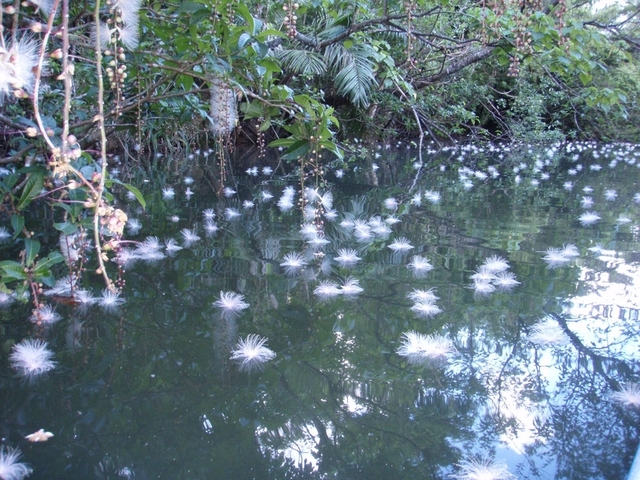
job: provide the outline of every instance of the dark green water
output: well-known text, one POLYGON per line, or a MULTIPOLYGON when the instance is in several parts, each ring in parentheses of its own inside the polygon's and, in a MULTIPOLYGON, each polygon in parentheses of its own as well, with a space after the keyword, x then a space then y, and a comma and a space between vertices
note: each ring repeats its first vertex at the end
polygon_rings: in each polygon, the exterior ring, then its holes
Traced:
POLYGON ((300 187, 297 177, 237 174, 228 184, 238 191, 231 198, 216 198, 205 176, 190 186, 196 195, 185 199, 184 174, 202 177, 199 165, 174 177, 167 174, 134 175, 131 181, 143 189, 149 208, 142 213, 131 201, 129 215, 141 221, 143 230, 131 239, 142 242, 149 234, 182 242, 181 228, 191 228, 202 238, 193 245, 155 262, 139 259, 126 268, 125 304, 113 311, 55 305, 62 319, 44 332, 28 323, 29 308, 15 304, 0 311, 3 347, 0 386, 0 432, 4 444, 20 448, 36 479, 134 478, 139 479, 420 479, 464 477, 466 460, 483 457, 507 466, 514 478, 622 479, 629 470, 639 441, 640 405, 621 405, 611 393, 640 381, 640 204, 633 199, 640 190, 640 150, 627 146, 585 148, 583 153, 562 146, 554 150, 424 152, 422 169, 414 168, 415 152, 383 150, 376 157, 346 165, 341 179, 331 167, 326 176, 338 218, 324 221, 325 246, 312 248, 299 232, 303 221, 299 208, 284 212, 276 206, 285 186, 300 187), (44 338, 55 355, 56 368, 29 383, 18 377, 9 360, 12 345, 26 338, 44 338), (398 354, 405 332, 444 336, 454 347, 444 359, 417 362, 398 354), (471 277, 492 255, 504 258, 519 284, 507 291, 478 292, 471 277), (276 357, 254 371, 242 371, 230 357, 239 339, 253 333, 266 338, 276 357), (344 219, 386 219, 393 214, 398 220, 386 236, 374 235, 370 241, 358 240, 344 219), (323 280, 341 282, 349 275, 359 280, 361 294, 322 299, 314 291, 323 280), (409 292, 434 288, 440 313, 427 318, 415 314, 409 292), (213 306, 223 291, 242 294, 249 307, 232 316, 213 306), (552 269, 543 258, 550 248, 560 248, 573 243, 578 254, 552 269), (292 252, 299 252, 308 264, 294 276, 284 275, 283 257, 292 252), (420 279, 407 266, 415 254, 426 258, 434 268, 420 279), (333 259, 345 248, 354 249, 361 260, 351 268, 342 267, 333 259), (48 442, 30 443, 23 436, 42 428, 55 434, 48 442), (202 211, 213 208, 218 231, 208 237, 202 211), (402 236, 414 247, 405 254, 387 247, 402 236), (578 219, 586 211, 596 211, 601 219, 584 227, 578 219), (174 186, 175 199, 163 200, 161 187, 174 186), (465 165, 471 186, 466 188, 458 170, 465 165), (423 197, 428 190, 442 195, 436 204, 423 197), (226 208, 236 208, 242 215, 227 221, 226 208), (399 201, 396 210, 384 207, 388 197, 399 201), (582 196, 593 197, 593 207, 581 207, 582 196), (545 343, 535 334, 536 326, 553 342, 545 343), (263 189, 275 195, 271 201, 262 201, 263 189), (614 200, 605 199, 607 189, 617 192, 614 200), (255 206, 243 209, 243 200, 254 200, 255 206), (410 202, 421 193, 421 205, 410 202), (493 179, 490 164, 500 173, 493 179))

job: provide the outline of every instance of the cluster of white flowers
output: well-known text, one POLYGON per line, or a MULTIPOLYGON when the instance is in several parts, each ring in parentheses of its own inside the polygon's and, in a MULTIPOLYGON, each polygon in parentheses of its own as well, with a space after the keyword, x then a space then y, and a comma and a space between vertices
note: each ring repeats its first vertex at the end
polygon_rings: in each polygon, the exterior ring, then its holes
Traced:
POLYGON ((516 279, 515 274, 508 272, 509 266, 507 260, 497 255, 486 258, 485 261, 471 276, 473 283, 471 287, 477 297, 482 297, 487 296, 497 290, 505 292, 509 291, 520 283, 516 279))

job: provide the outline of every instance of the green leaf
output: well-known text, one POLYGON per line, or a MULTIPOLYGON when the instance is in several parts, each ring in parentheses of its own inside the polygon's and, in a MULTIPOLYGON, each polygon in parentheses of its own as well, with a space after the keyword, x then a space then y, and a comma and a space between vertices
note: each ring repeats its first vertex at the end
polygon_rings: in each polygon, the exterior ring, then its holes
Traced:
POLYGON ((201 8, 189 14, 189 26, 197 25, 204 19, 208 18, 211 14, 211 10, 208 8, 201 8))
POLYGON ((13 261, 8 260, 0 262, 0 269, 2 273, 3 280, 7 281, 20 280, 26 280, 28 277, 23 266, 20 263, 13 261))
POLYGON ((23 210, 27 206, 42 192, 44 181, 44 171, 37 171, 32 173, 31 174, 26 183, 21 196, 16 206, 17 210, 23 210))
POLYGON ((282 156, 282 160, 296 160, 301 157, 305 155, 310 149, 310 144, 308 140, 303 139, 295 141, 288 149, 287 153, 282 156))
POLYGON ((144 210, 146 207, 146 202, 143 195, 142 194, 139 189, 130 184, 126 183, 124 183, 116 179, 113 179, 113 182, 117 184, 121 185, 134 194, 134 195, 144 210))
POLYGON ((74 233, 78 230, 78 226, 77 225, 70 222, 62 222, 60 223, 54 223, 54 227, 58 230, 65 235, 70 235, 74 233))
POLYGON ((275 140, 269 143, 268 147, 290 147, 295 141, 295 139, 291 137, 287 138, 284 138, 275 140))
POLYGON ((18 214, 14 214, 11 218, 11 223, 12 227, 14 230, 14 238, 17 238, 18 236, 22 231, 23 230, 25 221, 24 222, 24 217, 18 214))
POLYGON ((588 85, 591 81, 593 76, 585 72, 581 72, 579 75, 580 80, 584 86, 588 85))
POLYGON ((33 264, 34 261, 40 250, 41 245, 39 241, 37 240, 27 238, 24 240, 25 244, 25 250, 26 254, 25 259, 26 266, 30 268, 33 264))
POLYGON ((56 264, 63 262, 65 260, 63 256, 60 252, 55 251, 52 252, 46 257, 37 262, 34 268, 34 272, 40 275, 47 275, 51 267, 56 264))

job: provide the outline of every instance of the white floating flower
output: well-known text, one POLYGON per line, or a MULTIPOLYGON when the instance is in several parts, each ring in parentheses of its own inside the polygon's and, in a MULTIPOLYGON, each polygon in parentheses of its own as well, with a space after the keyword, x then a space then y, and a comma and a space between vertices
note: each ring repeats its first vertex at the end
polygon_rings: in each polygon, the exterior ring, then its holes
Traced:
POLYGON ((423 278, 429 272, 435 268, 430 263, 427 258, 423 257, 419 255, 413 255, 411 262, 406 266, 412 270, 415 278, 423 278))
POLYGON ((497 273, 493 281, 493 283, 497 290, 504 292, 510 291, 512 289, 516 286, 520 284, 520 282, 516 280, 515 274, 511 272, 501 272, 497 273))
POLYGON ((527 337, 530 342, 543 346, 548 345, 562 345, 566 344, 570 341, 568 337, 555 320, 547 319, 536 324, 532 327, 528 336, 527 337))
POLYGON ((25 464, 18 461, 22 453, 17 449, 12 449, 8 447, 2 446, 0 448, 0 477, 4 480, 21 480, 28 476, 32 473, 32 469, 25 464))
POLYGON ((477 459, 462 460, 458 465, 459 469, 457 473, 451 475, 451 478, 462 480, 508 480, 517 479, 514 475, 510 473, 506 464, 501 461, 496 461, 486 458, 477 459))
POLYGON ((416 302, 410 309, 420 317, 429 318, 438 314, 442 312, 442 311, 438 306, 433 303, 425 302, 416 302))
POLYGON ((396 198, 388 198, 384 200, 384 207, 389 210, 395 210, 398 208, 399 204, 396 198))
POLYGON ((414 289, 406 297, 416 302, 423 303, 433 303, 440 298, 435 295, 435 290, 436 289, 432 288, 428 290, 414 289))
POLYGON ((33 323, 40 325, 44 324, 49 325, 55 323, 60 320, 61 316, 52 309, 54 308, 50 305, 43 305, 43 306, 34 310, 29 320, 33 323))
POLYGON ((26 339, 12 347, 12 351, 9 357, 13 368, 17 370, 20 374, 26 377, 32 378, 55 368, 55 362, 52 360, 53 352, 47 349, 47 343, 42 340, 26 339))
POLYGON ((125 303, 125 299, 121 298, 119 292, 113 292, 107 289, 102 291, 102 296, 97 299, 98 305, 106 310, 116 310, 120 306, 125 303))
POLYGON ((225 209, 225 219, 229 221, 235 219, 240 216, 241 216, 241 213, 237 210, 233 208, 230 207, 225 209))
POLYGON ((586 212, 581 215, 578 219, 582 225, 586 227, 587 226, 592 225, 600 220, 600 215, 599 215, 595 212, 586 212))
POLYGON ((396 239, 395 238, 394 242, 387 246, 389 248, 395 252, 405 252, 409 250, 415 248, 409 243, 408 239, 404 238, 405 237, 401 237, 396 239))
POLYGON ((169 187, 164 187, 162 190, 162 195, 163 199, 168 200, 172 200, 175 196, 175 191, 173 187, 167 186, 169 187))
POLYGON ((357 251, 353 249, 339 249, 337 253, 339 255, 333 259, 342 267, 348 268, 356 264, 361 258, 357 256, 357 251))
POLYGON ((428 361, 440 360, 444 360, 458 351, 450 340, 443 336, 435 334, 431 335, 421 334, 415 331, 409 331, 402 334, 401 347, 398 348, 397 353, 406 358, 409 363, 414 364, 422 364, 428 361))
POLYGON ((489 272, 494 273, 504 272, 504 271, 509 269, 509 265, 506 259, 498 255, 494 255, 485 259, 485 261, 483 264, 484 269, 489 272))
POLYGON ((337 283, 331 280, 322 280, 319 284, 314 290, 314 294, 319 297, 320 300, 328 300, 333 298, 343 293, 342 292, 337 283))
POLYGON ((553 269, 565 264, 570 261, 571 261, 572 257, 566 255, 563 249, 555 248, 550 248, 546 250, 546 255, 542 258, 547 264, 547 268, 553 269))
POLYGON ((244 339, 240 339, 232 352, 231 359, 237 361, 241 370, 245 371, 262 370, 264 367, 264 363, 275 358, 276 354, 270 349, 265 346, 268 340, 255 334, 251 334, 244 339))
POLYGON ((290 252, 284 256, 283 261, 279 266, 283 267, 287 276, 294 276, 299 273, 302 268, 307 265, 307 261, 304 259, 303 255, 297 252, 290 252))
POLYGON ((213 306, 221 309, 221 318, 230 319, 237 317, 241 311, 249 307, 250 305, 244 301, 244 295, 233 292, 224 292, 220 291, 220 299, 213 303, 213 306))
POLYGON ((363 288, 361 287, 357 278, 351 277, 350 276, 345 278, 343 284, 340 288, 342 294, 347 297, 352 297, 357 295, 363 291, 363 288))
POLYGON ((189 248, 199 241, 201 239, 200 238, 194 231, 190 229, 185 228, 180 231, 183 238, 183 245, 185 248, 189 248))
POLYGON ((608 396, 612 401, 626 407, 640 408, 640 385, 635 383, 627 383, 618 391, 612 393, 608 396))

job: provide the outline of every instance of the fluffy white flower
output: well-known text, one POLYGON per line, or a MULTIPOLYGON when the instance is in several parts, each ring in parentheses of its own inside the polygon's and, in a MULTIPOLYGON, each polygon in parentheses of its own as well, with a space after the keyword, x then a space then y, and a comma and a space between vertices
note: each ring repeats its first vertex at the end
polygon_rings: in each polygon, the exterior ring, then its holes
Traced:
POLYGON ((0 478, 3 480, 21 480, 32 473, 32 469, 23 463, 19 462, 18 461, 22 453, 17 449, 5 448, 3 445, 0 449, 0 478))
POLYGON ((200 238, 194 231, 190 229, 185 228, 180 231, 183 238, 183 245, 185 248, 189 248, 199 241, 201 239, 200 238))
POLYGON ((55 367, 55 362, 52 360, 53 352, 47 349, 47 343, 42 340, 26 339, 21 342, 13 346, 12 351, 9 357, 13 368, 17 370, 20 374, 26 377, 32 378, 48 371, 55 367))
POLYGON ((348 268, 356 264, 361 258, 357 256, 357 251, 353 249, 339 249, 337 253, 339 255, 333 259, 342 267, 348 268))
POLYGON ((220 291, 220 299, 213 303, 213 306, 221 309, 221 318, 230 319, 237 317, 241 311, 249 307, 250 305, 244 301, 244 295, 233 292, 224 292, 220 291))
POLYGON ((427 302, 416 302, 410 309, 420 317, 429 318, 438 314, 442 312, 442 311, 438 306, 433 303, 427 302))
POLYGON ((510 473, 506 464, 501 461, 496 461, 486 458, 477 459, 473 458, 461 461, 458 465, 459 469, 457 473, 451 475, 451 478, 462 480, 509 480, 517 478, 510 473))
POLYGON ((314 294, 322 300, 328 300, 342 294, 342 290, 338 287, 337 283, 331 280, 322 280, 319 284, 314 290, 314 294))
POLYGON ((280 265, 285 271, 285 275, 290 276, 294 276, 299 273, 302 268, 307 265, 307 261, 304 259, 303 255, 297 252, 290 252, 284 256, 283 261, 280 265))
POLYGON ((244 339, 240 339, 232 352, 231 359, 237 361, 241 370, 245 371, 262 370, 264 367, 264 363, 272 359, 276 356, 275 352, 266 347, 267 339, 254 334, 250 334, 244 339))
POLYGON ((421 364, 431 360, 443 360, 456 353, 457 351, 451 341, 445 337, 436 334, 432 335, 427 335, 421 334, 415 331, 408 331, 403 334, 400 347, 398 348, 397 353, 406 358, 409 363, 414 364, 421 364))
POLYGON ((508 269, 509 267, 507 260, 500 256, 494 255, 495 256, 488 257, 485 261, 483 265, 484 269, 492 273, 497 273, 502 272, 508 269))
POLYGON ((588 226, 596 223, 602 218, 595 212, 586 212, 580 216, 578 220, 584 226, 588 226))
POLYGON ((419 278, 423 278, 430 271, 434 268, 425 257, 416 255, 412 257, 412 261, 406 266, 411 269, 412 269, 414 277, 419 278))
POLYGON ((408 239, 404 238, 405 237, 401 237, 396 239, 390 245, 386 246, 395 252, 401 251, 399 252, 405 252, 409 250, 415 248, 409 243, 408 239))
POLYGON ((29 320, 33 323, 40 325, 44 324, 49 325, 55 323, 60 320, 61 316, 52 309, 54 308, 50 305, 44 305, 39 308, 34 310, 29 320))
POLYGON ((630 407, 640 408, 640 385, 635 383, 627 383, 618 391, 611 393, 609 397, 612 401, 619 404, 623 406, 630 407))

